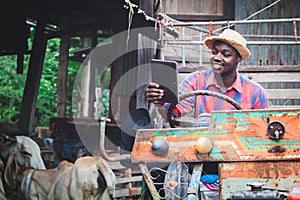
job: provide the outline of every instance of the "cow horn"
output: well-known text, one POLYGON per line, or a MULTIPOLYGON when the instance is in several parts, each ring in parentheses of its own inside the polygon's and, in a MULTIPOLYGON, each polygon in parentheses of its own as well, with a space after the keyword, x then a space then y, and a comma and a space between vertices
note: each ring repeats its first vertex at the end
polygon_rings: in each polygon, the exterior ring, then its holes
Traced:
POLYGON ((6 134, 2 132, 0 132, 0 139, 1 143, 4 143, 5 141, 9 141, 13 143, 16 143, 17 141, 16 137, 14 136, 9 136, 6 134))

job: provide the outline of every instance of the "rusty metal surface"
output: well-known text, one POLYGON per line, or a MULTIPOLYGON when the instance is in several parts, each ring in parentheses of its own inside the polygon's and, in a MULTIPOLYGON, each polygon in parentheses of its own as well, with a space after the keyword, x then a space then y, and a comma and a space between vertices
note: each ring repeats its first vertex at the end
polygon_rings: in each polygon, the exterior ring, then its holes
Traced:
MULTIPOLYGON (((300 161, 281 161, 277 162, 246 162, 224 163, 220 163, 219 167, 220 171, 220 178, 259 178, 257 177, 264 178, 283 178, 296 177, 300 175, 300 161)), ((271 186, 276 188, 276 185, 271 186)))
MULTIPOLYGON (((251 51, 251 55, 248 60, 244 61, 244 65, 262 65, 262 67, 266 65, 295 65, 299 64, 300 56, 300 45, 249 45, 249 50, 251 51)), ((235 26, 235 30, 239 31, 242 35, 294 35, 296 28, 296 32, 299 36, 300 28, 299 22, 295 28, 293 23, 294 22, 288 23, 268 23, 246 24, 240 24, 235 26)), ((288 18, 299 17, 299 11, 300 1, 296 0, 291 0, 287 1, 281 1, 275 5, 261 12, 257 15, 250 18, 251 20, 262 19, 273 19, 288 18)), ((262 9, 271 4, 270 0, 240 0, 235 2, 235 20, 241 20, 245 19, 254 13, 262 9)), ((271 38, 267 39, 261 38, 247 38, 248 41, 295 41, 296 44, 297 39, 286 39, 271 38)))
POLYGON ((222 163, 219 165, 220 199, 225 199, 231 196, 235 192, 244 190, 248 190, 251 188, 247 184, 256 182, 265 183, 264 188, 267 188, 283 190, 289 190, 293 184, 300 182, 299 173, 300 161, 294 162, 289 161, 285 162, 244 162, 226 163, 222 163))
POLYGON ((150 192, 151 196, 154 200, 158 200, 161 199, 161 198, 158 193, 154 185, 153 181, 146 165, 142 164, 139 165, 139 166, 142 172, 144 178, 144 182, 145 181, 150 192))
POLYGON ((300 155, 299 151, 300 147, 300 109, 283 109, 279 110, 260 110, 213 112, 212 116, 210 128, 184 128, 166 129, 138 130, 135 142, 131 156, 132 162, 170 162, 174 161, 195 162, 205 162, 216 161, 221 162, 244 161, 253 161, 300 160, 300 155), (214 145, 212 151, 208 154, 201 155, 196 152, 194 145, 198 138, 203 136, 207 136, 213 141, 214 145), (282 139, 278 140, 270 139, 267 133, 268 125, 275 121, 279 121, 285 126, 285 133, 282 139), (152 147, 152 142, 159 137, 165 138, 169 144, 169 149, 167 154, 161 156, 153 154, 152 147), (278 148, 285 151, 278 152, 271 150, 278 148))

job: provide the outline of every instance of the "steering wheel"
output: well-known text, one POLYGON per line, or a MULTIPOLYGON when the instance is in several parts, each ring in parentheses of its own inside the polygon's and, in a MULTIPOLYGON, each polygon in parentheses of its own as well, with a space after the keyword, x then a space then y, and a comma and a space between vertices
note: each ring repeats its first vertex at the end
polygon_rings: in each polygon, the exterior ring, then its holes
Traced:
MULTIPOLYGON (((203 95, 207 95, 212 96, 223 99, 232 105, 238 110, 242 110, 242 108, 236 101, 229 97, 221 93, 211 91, 207 90, 196 90, 194 91, 188 92, 183 94, 179 97, 179 101, 192 96, 203 95)), ((176 126, 176 124, 181 123, 176 120, 176 119, 172 117, 172 112, 176 104, 172 104, 168 110, 167 119, 171 128, 175 128, 176 126)))

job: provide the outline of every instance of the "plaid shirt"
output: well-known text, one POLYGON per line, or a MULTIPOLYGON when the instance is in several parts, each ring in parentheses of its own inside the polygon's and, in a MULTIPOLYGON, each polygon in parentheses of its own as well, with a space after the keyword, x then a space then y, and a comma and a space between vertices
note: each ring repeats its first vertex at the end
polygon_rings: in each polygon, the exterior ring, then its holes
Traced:
MULTIPOLYGON (((232 86, 225 91, 222 92, 219 85, 217 83, 214 74, 211 70, 206 70, 208 71, 195 72, 191 74, 184 80, 179 89, 179 95, 188 92, 198 90, 208 90, 221 93, 235 100, 244 110, 251 109, 267 109, 269 105, 265 90, 258 84, 250 80, 244 76, 237 72, 237 77, 235 81, 232 86)), ((189 113, 194 112, 194 117, 196 117, 202 113, 210 113, 215 110, 237 110, 234 106, 224 100, 220 99, 221 98, 205 95, 192 96, 194 97, 187 98, 179 102, 173 110, 173 114, 175 117, 179 117, 189 113)), ((170 105, 166 103, 164 106, 167 110, 170 105)))

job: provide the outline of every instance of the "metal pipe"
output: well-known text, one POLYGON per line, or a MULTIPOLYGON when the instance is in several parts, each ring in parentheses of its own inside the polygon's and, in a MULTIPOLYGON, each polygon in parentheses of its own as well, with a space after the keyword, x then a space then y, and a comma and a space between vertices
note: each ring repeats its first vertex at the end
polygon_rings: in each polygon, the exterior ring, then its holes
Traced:
POLYGON ((110 119, 104 118, 106 117, 102 117, 99 119, 100 125, 100 152, 102 157, 106 160, 110 162, 113 162, 125 160, 130 160, 130 154, 123 154, 115 157, 111 157, 107 155, 105 148, 105 130, 106 122, 110 122, 110 119))
POLYGON ((286 39, 295 39, 295 37, 300 38, 300 36, 284 35, 246 35, 244 34, 242 35, 246 38, 270 38, 283 39, 281 38, 286 39))
MULTIPOLYGON (((209 30, 195 26, 188 26, 189 29, 190 27, 190 29, 202 32, 209 33, 209 30)), ((167 15, 167 19, 173 23, 177 24, 182 23, 182 22, 172 18, 168 16, 167 15)))
MULTIPOLYGON (((247 45, 299 45, 300 43, 293 41, 249 41, 248 40, 247 45)), ((174 41, 168 40, 164 42, 166 43, 164 44, 169 45, 199 45, 203 45, 203 41, 180 41, 178 40, 174 41)))
MULTIPOLYGON (((202 66, 202 59, 203 45, 199 45, 199 66, 202 66)), ((203 32, 200 32, 199 35, 199 41, 203 41, 203 32)))
POLYGON ((294 29, 294 35, 295 41, 297 44, 298 39, 297 32, 297 25, 295 21, 293 21, 294 29))
POLYGON ((174 26, 188 26, 205 25, 209 25, 211 24, 216 25, 220 25, 237 24, 243 24, 260 23, 278 23, 287 22, 291 22, 295 21, 296 22, 300 21, 300 18, 285 18, 283 19, 270 19, 252 20, 244 20, 228 21, 224 21, 206 22, 185 22, 175 23, 171 25, 174 26))
MULTIPOLYGON (((185 62, 186 64, 185 59, 185 45, 182 45, 182 66, 185 67, 185 62)), ((185 36, 185 27, 182 27, 182 37, 184 40, 185 36)))

